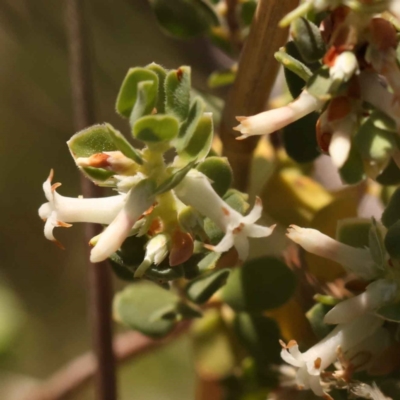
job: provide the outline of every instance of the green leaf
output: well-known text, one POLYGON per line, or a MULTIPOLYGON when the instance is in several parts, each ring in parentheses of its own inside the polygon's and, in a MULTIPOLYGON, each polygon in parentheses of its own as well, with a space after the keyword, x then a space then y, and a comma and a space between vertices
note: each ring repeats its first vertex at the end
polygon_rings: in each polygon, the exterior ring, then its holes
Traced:
POLYGON ((248 195, 239 191, 235 189, 230 189, 224 194, 223 199, 226 203, 238 212, 243 215, 249 210, 248 195))
POLYGON ((157 103, 156 104, 157 113, 161 114, 165 112, 165 102, 166 98, 165 91, 165 81, 167 73, 165 69, 161 66, 155 63, 152 63, 148 65, 147 64, 146 69, 150 70, 156 73, 158 77, 159 82, 158 87, 157 103))
POLYGON ((175 117, 166 115, 152 115, 143 117, 136 121, 133 127, 133 136, 138 139, 144 142, 149 143, 157 143, 170 141, 174 139, 178 134, 179 128, 179 122, 175 117))
POLYGON ((155 194, 158 195, 166 192, 172 189, 180 183, 191 169, 195 166, 196 162, 197 161, 192 161, 184 167, 180 169, 175 172, 167 179, 156 188, 155 194))
POLYGON ((130 123, 132 127, 136 120, 143 116, 151 114, 156 105, 157 97, 157 93, 158 89, 156 84, 152 81, 144 81, 138 83, 137 98, 131 113, 130 118, 130 123))
POLYGON ((369 246, 369 239, 370 231, 372 224, 371 220, 367 218, 348 218, 339 220, 337 224, 336 239, 342 243, 346 244, 353 247, 363 248, 369 246))
POLYGON ((247 0, 241 4, 240 13, 240 18, 242 23, 246 26, 250 26, 253 19, 253 17, 257 8, 257 1, 253 0, 247 0))
POLYGON ((400 170, 396 163, 395 163, 393 159, 391 159, 387 167, 376 177, 376 181, 382 185, 396 185, 400 184, 400 170))
POLYGON ((140 154, 127 140, 121 133, 113 128, 110 124, 106 124, 107 127, 112 140, 118 149, 120 151, 127 157, 131 159, 137 163, 141 165, 143 164, 143 160, 140 154))
POLYGON ((203 115, 205 107, 204 101, 200 97, 196 97, 192 103, 189 112, 188 116, 186 120, 180 127, 179 134, 174 143, 176 148, 178 152, 183 150, 188 143, 192 137, 200 120, 203 115))
POLYGON ((237 74, 236 69, 231 68, 229 69, 222 70, 218 71, 215 71, 208 76, 207 84, 210 89, 213 89, 222 87, 230 85, 234 83, 237 74))
POLYGON ((382 113, 378 112, 374 112, 368 117, 354 136, 354 143, 363 158, 377 162, 384 161, 388 158, 394 149, 397 148, 395 136, 393 132, 379 128, 378 126, 383 126, 385 122, 381 117, 382 113))
POLYGON ((177 315, 175 311, 179 298, 171 292, 163 289, 154 283, 147 281, 143 281, 129 285, 115 296, 113 305, 114 315, 117 320, 127 326, 153 338, 158 338, 164 336, 171 331, 175 324, 177 315), (166 310, 168 307, 169 313, 168 318, 155 318, 156 313, 166 310))
POLYGON ((330 78, 329 67, 323 66, 313 74, 313 76, 308 80, 307 85, 307 90, 310 94, 319 99, 324 100, 329 100, 331 97, 333 86, 334 81, 330 78))
POLYGON ((168 73, 165 81, 165 90, 166 96, 165 109, 166 113, 175 115, 182 123, 188 117, 190 101, 191 75, 191 69, 187 66, 183 66, 175 70, 173 70, 168 73))
POLYGON ((292 22, 291 27, 291 34, 296 45, 300 53, 305 61, 310 63, 317 61, 323 57, 326 51, 325 43, 322 37, 320 29, 314 24, 310 21, 305 18, 298 18, 292 22))
POLYGON ((224 285, 229 275, 230 271, 229 269, 220 269, 222 270, 213 271, 209 273, 204 274, 195 279, 188 284, 185 289, 187 297, 193 302, 198 304, 202 304, 208 301, 214 293, 224 285))
POLYGON ((400 221, 397 221, 390 226, 385 237, 384 242, 385 247, 391 258, 398 260, 400 260, 400 221))
POLYGON ((400 322, 400 302, 396 302, 398 303, 382 306, 377 312, 377 314, 381 316, 386 320, 394 322, 400 322))
POLYGON ((384 240, 382 230, 378 227, 376 222, 374 218, 372 218, 372 223, 369 232, 369 246, 372 258, 376 265, 382 269, 384 269, 384 265, 386 264, 386 255, 385 251, 384 240))
POLYGON ((355 184, 360 182, 366 179, 366 175, 364 171, 364 164, 360 154, 356 148, 356 146, 352 145, 348 158, 344 164, 339 171, 340 176, 344 183, 351 184, 355 184))
POLYGON ((280 354, 281 348, 279 344, 280 332, 276 322, 270 318, 258 315, 251 315, 247 313, 237 313, 235 317, 233 324, 234 329, 242 345, 246 348, 250 355, 254 357, 257 362, 263 365, 280 362, 280 354))
POLYGON ((318 303, 311 308, 306 314, 306 316, 310 323, 312 329, 314 333, 318 339, 322 339, 329 334, 333 327, 332 325, 325 324, 323 321, 325 314, 333 307, 320 303, 318 303))
MULTIPOLYGON (((143 162, 139 152, 134 149, 121 133, 116 130, 109 124, 104 124, 100 125, 95 125, 85 129, 75 134, 67 143, 71 153, 74 159, 81 157, 89 157, 94 154, 111 151, 120 151, 126 156, 130 158, 138 164, 142 164, 143 162)), ((100 184, 110 178, 114 173, 105 169, 88 167, 82 169, 85 174, 95 182, 100 184)))
POLYGON ((312 77, 312 72, 307 66, 297 59, 289 54, 284 47, 274 54, 275 59, 280 63, 287 69, 295 74, 303 80, 302 86, 304 87, 304 82, 306 82, 312 77))
POLYGON ((286 126, 283 131, 283 138, 285 149, 288 155, 297 162, 302 163, 310 162, 316 159, 321 153, 318 148, 318 144, 316 136, 316 125, 319 117, 318 113, 313 112, 298 120, 293 123, 286 126))
POLYGON ((294 275, 285 264, 277 259, 270 257, 263 257, 245 262, 243 266, 232 271, 227 283, 222 292, 222 297, 224 301, 236 311, 244 311, 252 313, 262 312, 265 310, 275 308, 281 306, 291 297, 295 290, 296 282, 294 275))
POLYGON ((184 149, 178 152, 179 157, 180 161, 185 163, 196 159, 200 161, 204 160, 210 150, 212 142, 213 136, 213 124, 212 115, 208 113, 204 113, 201 117, 190 139, 184 149))
POLYGON ((388 205, 384 211, 381 219, 383 224, 388 228, 393 224, 397 222, 400 218, 400 189, 399 187, 392 195, 388 205))
POLYGON ((157 90, 159 84, 158 75, 154 72, 148 69, 144 68, 130 68, 123 82, 118 95, 116 103, 116 111, 122 116, 128 118, 130 117, 132 110, 137 100, 138 94, 138 86, 140 82, 148 81, 152 81, 154 84, 154 90, 157 90))
POLYGON ((205 0, 149 0, 151 6, 157 18, 159 24, 166 33, 182 39, 194 37, 205 33, 213 26, 219 25, 219 19, 213 8, 205 0))
POLYGON ((209 252, 198 264, 199 270, 203 272, 205 271, 209 271, 215 268, 218 262, 221 257, 222 253, 213 252, 209 252))
POLYGON ((196 167, 197 169, 205 175, 211 180, 213 188, 217 194, 221 197, 225 194, 231 185, 233 180, 233 175, 232 170, 227 159, 223 157, 209 157, 196 167))

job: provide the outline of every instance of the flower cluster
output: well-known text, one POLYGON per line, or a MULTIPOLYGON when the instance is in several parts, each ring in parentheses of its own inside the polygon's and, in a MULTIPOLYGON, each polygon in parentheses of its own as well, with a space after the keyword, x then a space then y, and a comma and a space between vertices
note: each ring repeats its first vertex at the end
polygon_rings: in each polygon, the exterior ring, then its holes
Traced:
MULTIPOLYGON (((295 73, 304 80, 305 87, 299 96, 286 106, 249 117, 236 117, 240 123, 235 129, 242 133, 237 139, 244 139, 253 135, 267 135, 283 128, 314 112, 320 113, 316 128, 317 141, 321 151, 331 156, 334 164, 341 170, 350 164, 353 168, 358 168, 374 179, 379 176, 392 159, 399 166, 400 160, 396 137, 399 133, 400 115, 398 100, 400 93, 400 71, 397 48, 399 24, 387 11, 399 16, 399 6, 397 1, 386 2, 380 1, 348 1, 344 0, 330 1, 310 0, 305 2, 280 22, 283 26, 291 23, 291 31, 296 52, 289 46, 279 52, 277 57, 287 69, 295 73), (311 10, 317 13, 328 12, 326 17, 321 20, 317 18, 312 21, 303 17, 311 10)), ((353 178, 344 170, 341 177, 348 183, 355 183, 353 178)), ((291 88, 291 80, 287 75, 287 83, 291 88)), ((363 174, 359 174, 358 179, 362 178, 363 174)))
MULTIPOLYGON (((117 195, 98 199, 68 198, 56 193, 60 183, 52 184, 53 171, 42 187, 48 202, 39 207, 39 216, 45 220, 45 237, 57 243, 52 231, 56 227, 69 227, 76 222, 87 222, 107 225, 103 232, 92 240, 91 261, 95 263, 106 259, 119 250, 127 237, 134 235, 147 237, 144 259, 135 272, 135 277, 142 277, 150 266, 156 267, 169 255, 169 266, 175 266, 188 260, 193 255, 195 239, 201 242, 205 248, 222 254, 235 246, 240 260, 244 261, 248 255, 248 237, 268 237, 274 229, 257 225, 256 221, 261 217, 262 206, 258 198, 253 210, 245 217, 221 198, 227 190, 226 173, 232 174, 225 159, 214 157, 207 159, 213 133, 211 115, 203 112, 204 104, 197 98, 189 111, 189 98, 185 99, 188 104, 175 104, 174 91, 179 91, 180 98, 190 91, 190 70, 186 67, 168 72, 153 63, 147 68, 130 70, 121 89, 117 103, 117 111, 124 116, 129 115, 134 136, 146 144, 142 151, 134 149, 121 134, 109 125, 96 125, 74 135, 68 143, 77 166, 96 184, 113 187, 118 191, 117 195), (212 220, 224 236, 220 243, 211 243, 207 235, 197 236, 195 227, 189 230, 180 223, 180 213, 188 206, 203 217, 212 220), (170 164, 165 160, 164 153, 171 148, 176 148, 176 157, 170 164), (223 189, 216 187, 220 171, 225 174, 221 182, 223 189), (201 172, 203 167, 213 176, 213 181, 201 172), (164 94, 160 89, 161 76, 165 81, 164 94), (147 97, 142 94, 153 93, 147 97)), ((198 226, 196 231, 204 231, 204 227, 198 226)), ((196 224, 202 225, 201 217, 196 224)))
MULTIPOLYGON (((385 228, 373 222, 370 229, 370 242, 368 248, 356 248, 337 241, 313 229, 302 228, 293 225, 288 228, 287 237, 309 252, 339 263, 350 273, 354 275, 365 283, 365 290, 360 294, 346 300, 341 301, 325 314, 324 323, 337 325, 328 336, 303 354, 299 352, 297 344, 293 341, 283 348, 281 356, 284 360, 298 369, 297 380, 300 387, 312 389, 316 395, 330 398, 325 391, 321 373, 338 358, 338 351, 342 352, 347 359, 352 359, 362 352, 372 355, 379 354, 390 343, 388 331, 382 326, 386 318, 380 311, 383 307, 394 305, 400 300, 400 269, 385 252, 383 244, 380 240, 384 233, 385 228)), ((353 364, 353 370, 357 369, 353 364)))

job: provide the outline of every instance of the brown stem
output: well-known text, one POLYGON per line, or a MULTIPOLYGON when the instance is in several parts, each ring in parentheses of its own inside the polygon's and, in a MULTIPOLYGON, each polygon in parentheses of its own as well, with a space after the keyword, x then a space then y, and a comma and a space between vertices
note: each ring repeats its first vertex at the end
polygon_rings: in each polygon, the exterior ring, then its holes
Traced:
MULTIPOLYGON (((107 262, 95 264, 90 263, 88 253, 87 258, 88 268, 89 302, 93 342, 96 363, 96 400, 116 400, 116 393, 115 363, 112 347, 111 308, 112 288, 110 269, 107 262)), ((90 66, 90 56, 84 17, 84 0, 66 0, 66 24, 68 39, 73 110, 74 114, 74 125, 76 130, 81 130, 95 122, 92 84, 90 66)), ((90 181, 82 176, 81 183, 83 197, 102 197, 102 190, 98 187, 94 186, 90 181)), ((100 233, 100 227, 93 224, 86 224, 85 237, 86 244, 94 236, 100 233)))
MULTIPOLYGON (((49 379, 27 393, 26 397, 20 400, 63 400, 68 398, 80 390, 86 384, 91 380, 96 373, 96 359, 94 353, 88 352, 78 357, 70 362, 57 372, 49 379)), ((115 359, 121 362, 124 362, 147 353, 172 341, 180 336, 189 329, 190 324, 186 321, 177 326, 175 330, 166 337, 161 340, 153 340, 137 332, 129 332, 118 335, 113 344, 115 359)))
POLYGON ((235 141, 233 128, 237 123, 234 117, 253 115, 264 110, 279 69, 279 65, 274 58, 274 53, 287 42, 288 30, 279 28, 277 23, 298 4, 298 0, 260 0, 251 27, 249 35, 243 48, 239 63, 237 77, 226 103, 222 118, 220 132, 221 139, 224 145, 224 153, 228 158, 233 169, 236 187, 241 190, 246 189, 250 168, 251 157, 258 141, 258 137, 252 137, 243 141, 235 141))

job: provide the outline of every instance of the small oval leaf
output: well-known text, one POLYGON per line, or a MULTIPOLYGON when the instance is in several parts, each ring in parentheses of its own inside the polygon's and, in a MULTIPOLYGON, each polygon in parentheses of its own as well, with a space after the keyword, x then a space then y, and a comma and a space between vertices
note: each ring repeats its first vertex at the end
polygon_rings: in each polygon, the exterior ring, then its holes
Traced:
POLYGON ((155 143, 166 142, 174 139, 178 134, 179 128, 179 124, 177 119, 171 116, 163 115, 152 115, 143 117, 136 121, 133 127, 133 135, 135 138, 147 143, 155 143))
POLYGON ((222 297, 224 301, 236 311, 244 311, 252 313, 262 312, 266 310, 278 307, 285 303, 293 295, 296 285, 296 280, 293 274, 285 264, 277 259, 270 257, 263 257, 248 261, 243 266, 232 271, 227 283, 222 292, 222 297))

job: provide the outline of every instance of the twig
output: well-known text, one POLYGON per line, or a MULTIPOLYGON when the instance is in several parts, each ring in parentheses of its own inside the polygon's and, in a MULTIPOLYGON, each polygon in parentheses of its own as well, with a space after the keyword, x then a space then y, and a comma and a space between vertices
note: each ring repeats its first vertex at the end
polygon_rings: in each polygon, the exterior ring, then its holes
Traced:
POLYGON ((278 23, 282 17, 294 8, 298 4, 298 0, 260 0, 257 10, 252 23, 249 35, 245 43, 240 59, 237 76, 233 87, 228 97, 222 118, 220 132, 221 139, 224 145, 224 153, 228 158, 233 169, 236 187, 242 190, 246 189, 252 154, 258 142, 258 138, 254 137, 241 141, 236 141, 232 128, 236 125, 235 116, 242 116, 253 115, 264 110, 279 69, 279 65, 274 58, 274 53, 285 44, 288 34, 287 29, 278 29, 278 23))
MULTIPOLYGON (((97 362, 96 383, 96 400, 116 400, 116 389, 115 366, 112 344, 111 309, 112 287, 110 269, 107 262, 95 264, 90 263, 88 253, 88 265, 89 303, 94 351, 97 362)), ((95 122, 92 84, 90 66, 90 57, 85 29, 84 10, 84 0, 66 0, 66 25, 68 37, 70 64, 70 72, 75 130, 81 130, 95 122)), ((81 177, 81 188, 84 197, 101 197, 102 193, 101 189, 94 186, 87 178, 81 177)), ((85 230, 86 243, 99 233, 101 228, 92 224, 87 224, 85 230)))
MULTIPOLYGON (((31 389, 25 398, 20 400, 63 400, 68 398, 79 390, 92 379, 96 372, 97 366, 95 355, 91 351, 78 357, 70 362, 56 373, 49 379, 38 386, 37 388, 31 389)), ((190 324, 186 321, 177 326, 175 330, 166 337, 161 340, 153 340, 137 332, 128 332, 117 336, 113 343, 115 359, 121 362, 125 362, 129 360, 145 354, 174 340, 179 337, 188 330, 190 324)))

